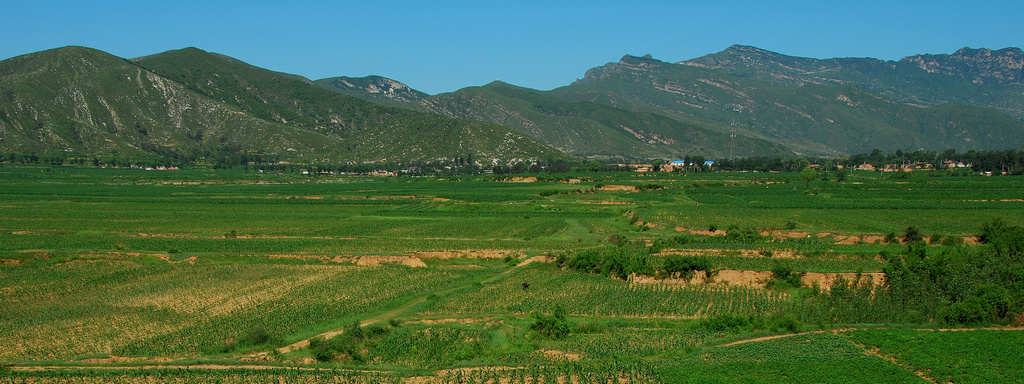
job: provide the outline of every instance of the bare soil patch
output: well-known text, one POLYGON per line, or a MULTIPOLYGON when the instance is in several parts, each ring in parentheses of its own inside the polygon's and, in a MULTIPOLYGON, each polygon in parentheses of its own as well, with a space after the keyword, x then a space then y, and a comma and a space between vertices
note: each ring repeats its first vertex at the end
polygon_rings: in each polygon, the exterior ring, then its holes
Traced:
MULTIPOLYGON (((854 282, 858 281, 858 273, 825 273, 807 272, 801 277, 801 281, 804 285, 811 286, 817 284, 822 290, 830 290, 840 276, 848 283, 854 282)), ((885 283, 886 275, 883 273, 862 273, 859 277, 861 283, 868 282, 873 286, 877 287, 885 283)))
POLYGON ((124 363, 145 362, 162 363, 171 362, 175 360, 165 357, 137 357, 115 356, 111 356, 106 358, 90 358, 74 361, 79 363, 96 364, 124 363))
POLYGON ((411 267, 426 267, 426 265, 420 258, 413 256, 360 256, 356 262, 357 265, 368 266, 379 266, 383 263, 398 264, 405 265, 411 267))
MULTIPOLYGON (((734 256, 756 258, 762 258, 767 257, 762 251, 750 249, 736 250, 706 249, 666 249, 655 255, 660 256, 676 255, 687 256, 700 256, 719 257, 734 256)), ((790 259, 802 257, 790 250, 773 250, 771 258, 790 259)))
POLYGON ((517 267, 526 265, 535 262, 542 262, 546 263, 550 262, 554 262, 554 258, 546 255, 541 255, 539 256, 535 256, 525 260, 517 264, 517 267))
POLYGON ((412 255, 419 258, 435 258, 439 259, 462 258, 479 258, 483 259, 502 258, 509 255, 518 258, 522 255, 520 252, 511 250, 466 250, 462 251, 434 251, 416 252, 412 255))
POLYGON ((705 230, 701 230, 690 228, 683 226, 678 226, 674 228, 677 232, 687 232, 695 235, 718 236, 724 236, 727 232, 724 230, 717 230, 713 231, 705 230))
POLYGON ((597 189, 604 191, 620 191, 635 192, 639 191, 637 187, 633 186, 621 185, 602 185, 597 189))
POLYGON ((577 361, 581 361, 581 357, 579 354, 558 350, 541 350, 545 357, 553 361, 562 362, 570 361, 574 362, 577 361))
POLYGON ((658 279, 650 276, 638 275, 630 276, 628 280, 633 284, 690 285, 713 284, 751 287, 758 288, 764 288, 766 282, 772 278, 772 272, 768 271, 720 270, 710 278, 705 271, 695 271, 689 279, 683 278, 674 278, 658 279))
POLYGON ((506 179, 503 181, 507 182, 526 183, 533 183, 538 181, 537 177, 530 176, 528 177, 514 177, 510 179, 506 179))

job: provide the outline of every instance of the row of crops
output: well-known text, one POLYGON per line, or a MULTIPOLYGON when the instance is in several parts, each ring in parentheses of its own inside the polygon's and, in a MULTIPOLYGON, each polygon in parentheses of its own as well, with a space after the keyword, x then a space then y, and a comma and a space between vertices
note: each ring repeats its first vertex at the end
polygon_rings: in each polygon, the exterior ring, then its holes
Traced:
POLYGON ((0 304, 0 318, 5 319, 0 335, 8 347, 0 349, 0 360, 11 361, 64 359, 82 355, 98 354, 176 356, 194 356, 227 350, 248 332, 259 329, 271 339, 281 340, 306 332, 329 329, 332 325, 394 307, 423 292, 461 283, 487 272, 483 270, 416 270, 400 267, 375 268, 339 265, 239 264, 148 264, 130 261, 97 261, 72 263, 41 267, 0 267, 0 290, 5 298, 0 304))
POLYGON ((667 286, 663 285, 632 285, 598 275, 558 270, 550 265, 537 265, 525 269, 502 281, 480 287, 480 289, 459 291, 436 299, 420 312, 426 315, 449 314, 531 313, 535 311, 551 313, 559 306, 564 307, 569 314, 581 316, 667 317, 700 317, 723 313, 750 315, 764 315, 778 310, 788 299, 788 295, 774 291, 738 286, 706 285, 667 286), (529 284, 529 290, 521 289, 524 282, 529 284))

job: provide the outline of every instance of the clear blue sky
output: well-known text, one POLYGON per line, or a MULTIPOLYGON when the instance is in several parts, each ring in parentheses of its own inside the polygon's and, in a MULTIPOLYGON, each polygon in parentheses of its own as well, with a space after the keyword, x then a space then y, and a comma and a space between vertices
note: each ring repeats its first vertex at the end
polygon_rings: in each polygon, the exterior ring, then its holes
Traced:
POLYGON ((328 77, 378 75, 393 78, 432 95, 499 80, 531 88, 550 89, 569 84, 590 68, 618 60, 623 54, 649 54, 664 61, 680 61, 723 50, 733 44, 751 45, 789 55, 819 58, 842 57, 872 57, 889 60, 920 53, 951 53, 962 47, 983 48, 1024 47, 1024 1, 874 1, 425 1, 108 1, 0 0, 0 59, 68 45, 82 45, 128 58, 192 46, 231 56, 257 66, 316 79, 328 77))

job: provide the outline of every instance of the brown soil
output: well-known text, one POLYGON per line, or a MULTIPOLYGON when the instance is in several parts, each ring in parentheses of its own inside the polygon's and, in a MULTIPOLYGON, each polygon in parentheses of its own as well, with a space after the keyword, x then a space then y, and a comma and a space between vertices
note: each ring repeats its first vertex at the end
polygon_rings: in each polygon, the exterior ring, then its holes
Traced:
POLYGON ((578 354, 564 351, 556 350, 541 350, 545 356, 547 358, 553 361, 563 362, 568 361, 580 361, 582 357, 578 354))
MULTIPOLYGON (((712 257, 731 256, 735 256, 757 258, 764 258, 765 256, 762 251, 749 249, 736 251, 729 251, 717 249, 666 249, 655 255, 662 256, 672 255, 691 256, 708 256, 712 257)), ((797 258, 802 257, 789 250, 776 250, 772 252, 772 258, 785 259, 797 258)))
POLYGON ((506 179, 505 181, 507 182, 528 183, 533 183, 538 181, 537 177, 530 176, 528 177, 514 177, 510 179, 506 179))
POLYGON ((90 358, 74 361, 79 363, 96 364, 125 363, 144 362, 165 363, 174 361, 173 359, 162 357, 135 357, 115 356, 111 356, 106 358, 90 358))
POLYGON ((735 285, 753 287, 764 287, 766 282, 772 278, 772 272, 768 271, 749 271, 727 270, 719 270, 716 276, 713 276, 713 281, 717 283, 721 283, 729 285, 735 285))
POLYGON ((368 266, 379 266, 383 263, 399 264, 411 267, 426 267, 426 264, 422 260, 417 257, 411 256, 360 256, 356 262, 357 265, 368 266))
POLYGON ((692 234, 698 235, 715 236, 722 236, 726 235, 726 230, 707 231, 709 230, 700 230, 684 227, 686 226, 678 226, 674 228, 678 232, 688 232, 692 234))
POLYGON ((979 243, 979 239, 976 237, 972 236, 968 236, 963 238, 965 244, 970 245, 975 245, 979 243))
POLYGON ((602 185, 598 190, 607 191, 620 191, 635 192, 639 190, 635 186, 619 185, 602 185))
POLYGON ((15 259, 8 259, 4 258, 6 259, 0 259, 0 264, 11 265, 17 265, 22 263, 21 260, 15 259))
MULTIPOLYGON (((172 264, 175 264, 183 262, 187 262, 191 265, 194 265, 197 260, 198 262, 198 257, 194 256, 191 256, 182 260, 174 261, 170 260, 169 255, 165 254, 152 254, 152 256, 155 256, 160 259, 172 264)), ((128 253, 129 256, 140 256, 143 254, 133 253, 128 253)))
POLYGON ((463 251, 439 251, 417 252, 412 255, 421 258, 435 258, 439 259, 460 258, 481 258, 485 259, 492 258, 503 258, 508 255, 518 258, 522 255, 518 251, 506 250, 467 250, 463 251))
MULTIPOLYGON (((824 273, 806 272, 801 278, 801 282, 807 286, 812 286, 816 283, 822 290, 830 290, 840 275, 849 283, 857 280, 857 273, 824 273)), ((869 281, 872 286, 879 286, 884 284, 886 277, 884 273, 861 273, 861 282, 869 281)))
POLYGON ((758 342, 791 337, 803 335, 812 334, 824 333, 825 331, 818 330, 820 331, 814 331, 798 333, 775 335, 766 336, 748 339, 741 340, 728 343, 721 345, 722 347, 726 347, 744 344, 754 342, 758 342))
POLYGON ((863 243, 882 243, 884 239, 884 236, 876 235, 865 235, 861 237, 861 239, 863 243))
POLYGON ((772 278, 772 273, 768 271, 751 271, 729 270, 719 270, 717 274, 709 278, 705 272, 701 271, 695 272, 690 279, 673 278, 659 279, 649 276, 638 275, 630 276, 629 281, 633 284, 653 284, 676 285, 688 285, 711 284, 741 286, 761 288, 765 288, 765 283, 772 278))
POLYGON ((793 238, 805 238, 810 236, 811 235, 807 232, 789 232, 785 234, 786 237, 793 238))
POLYGON ((859 236, 853 236, 843 237, 837 236, 836 241, 837 239, 837 244, 851 245, 859 243, 861 241, 861 237, 859 236))
POLYGON ((517 264, 517 267, 526 265, 535 262, 542 262, 546 263, 554 261, 554 258, 546 255, 539 256, 535 256, 521 262, 517 264))

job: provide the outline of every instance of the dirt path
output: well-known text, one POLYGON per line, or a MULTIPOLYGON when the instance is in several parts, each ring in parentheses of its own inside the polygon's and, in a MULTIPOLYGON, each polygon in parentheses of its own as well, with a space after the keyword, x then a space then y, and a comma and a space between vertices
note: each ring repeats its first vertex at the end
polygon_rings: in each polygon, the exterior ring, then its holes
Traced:
POLYGON ((828 332, 824 330, 818 330, 816 331, 811 331, 805 332, 766 336, 747 339, 740 340, 720 345, 722 347, 726 347, 745 344, 749 343, 765 341, 783 338, 793 337, 798 336, 810 334, 818 334, 828 332))

